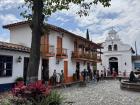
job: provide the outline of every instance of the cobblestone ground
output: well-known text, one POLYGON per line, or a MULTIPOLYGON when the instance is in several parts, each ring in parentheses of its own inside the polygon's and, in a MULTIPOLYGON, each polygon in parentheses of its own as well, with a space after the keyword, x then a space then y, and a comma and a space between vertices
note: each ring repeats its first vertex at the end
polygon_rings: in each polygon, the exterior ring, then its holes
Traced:
POLYGON ((138 92, 133 92, 122 90, 120 89, 120 85, 119 81, 111 80, 101 81, 100 82, 96 84, 97 83, 90 83, 86 86, 88 87, 80 87, 76 86, 68 88, 63 89, 61 90, 63 94, 66 99, 65 102, 66 100, 69 104, 65 104, 68 105, 140 105, 140 93, 138 92), (73 104, 70 104, 71 102, 73 104))

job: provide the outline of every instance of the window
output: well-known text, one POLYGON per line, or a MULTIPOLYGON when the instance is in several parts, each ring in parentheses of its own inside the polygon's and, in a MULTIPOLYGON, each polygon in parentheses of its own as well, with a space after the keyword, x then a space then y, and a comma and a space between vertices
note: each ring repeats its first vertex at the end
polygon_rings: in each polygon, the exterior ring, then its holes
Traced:
POLYGON ((114 51, 117 51, 118 49, 116 43, 114 46, 114 51))
POLYGON ((6 56, 0 55, 0 77, 8 76, 12 76, 12 71, 13 61, 13 57, 11 56, 6 56))
POLYGON ((110 44, 108 47, 108 51, 112 51, 112 46, 110 44))

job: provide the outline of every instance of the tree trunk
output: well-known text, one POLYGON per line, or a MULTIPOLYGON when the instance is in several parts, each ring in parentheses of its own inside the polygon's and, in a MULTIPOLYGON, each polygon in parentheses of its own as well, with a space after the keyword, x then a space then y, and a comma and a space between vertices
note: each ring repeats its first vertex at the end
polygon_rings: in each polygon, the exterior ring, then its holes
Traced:
POLYGON ((43 0, 33 0, 33 9, 32 7, 33 13, 32 13, 33 15, 31 23, 32 29, 31 27, 32 31, 32 39, 31 46, 30 57, 28 69, 27 76, 27 82, 33 82, 37 80, 38 80, 38 72, 40 60, 40 41, 42 32, 43 20, 44 20, 43 15, 43 0))

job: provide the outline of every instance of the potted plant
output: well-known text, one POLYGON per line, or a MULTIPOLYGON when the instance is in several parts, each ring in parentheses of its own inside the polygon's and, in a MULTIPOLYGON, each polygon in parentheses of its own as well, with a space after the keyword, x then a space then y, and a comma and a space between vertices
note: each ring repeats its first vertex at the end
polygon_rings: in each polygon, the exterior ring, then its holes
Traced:
POLYGON ((16 85, 17 84, 23 82, 24 82, 24 78, 22 77, 17 77, 15 80, 16 85))

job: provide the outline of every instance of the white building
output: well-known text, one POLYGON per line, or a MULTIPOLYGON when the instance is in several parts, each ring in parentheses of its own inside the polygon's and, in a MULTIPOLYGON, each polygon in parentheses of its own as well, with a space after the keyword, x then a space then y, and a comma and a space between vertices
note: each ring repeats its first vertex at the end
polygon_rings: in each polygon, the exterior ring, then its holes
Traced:
POLYGON ((113 29, 111 29, 108 33, 108 37, 107 35, 106 39, 104 43, 102 43, 103 50, 102 48, 103 55, 102 53, 101 58, 102 62, 97 64, 97 69, 100 70, 106 70, 106 72, 108 71, 112 74, 113 69, 114 70, 118 73, 122 73, 126 72, 127 77, 129 73, 133 70, 132 63, 132 55, 134 52, 131 46, 127 44, 124 44, 119 37, 119 36, 115 30, 113 29))
MULTIPOLYGON (((41 54, 40 65, 38 75, 38 79, 43 79, 43 76, 44 70, 48 70, 48 77, 52 76, 54 69, 58 73, 60 73, 62 69, 63 71, 64 69, 65 81, 66 82, 72 82, 73 80, 73 76, 76 71, 76 68, 80 70, 80 73, 85 68, 89 68, 93 71, 93 66, 97 64, 95 63, 100 60, 97 56, 97 49, 100 49, 100 46, 89 40, 80 36, 74 34, 70 32, 59 27, 48 24, 47 23, 48 28, 48 32, 41 38, 41 54)), ((10 60, 10 75, 6 74, 8 73, 8 62, 4 60, 1 63, 2 66, 0 67, 1 71, 0 78, 0 84, 8 84, 13 83, 16 78, 20 76, 23 76, 26 81, 26 79, 28 62, 29 60, 29 55, 31 43, 31 38, 32 36, 30 27, 28 22, 27 21, 23 21, 23 22, 16 23, 3 26, 5 28, 10 30, 10 43, 6 43, 2 42, 3 44, 4 45, 0 44, 0 59, 2 59, 6 56, 11 57, 10 60), (16 61, 20 58, 20 62, 16 61)), ((5 58, 3 59, 7 59, 9 58, 5 58)))

